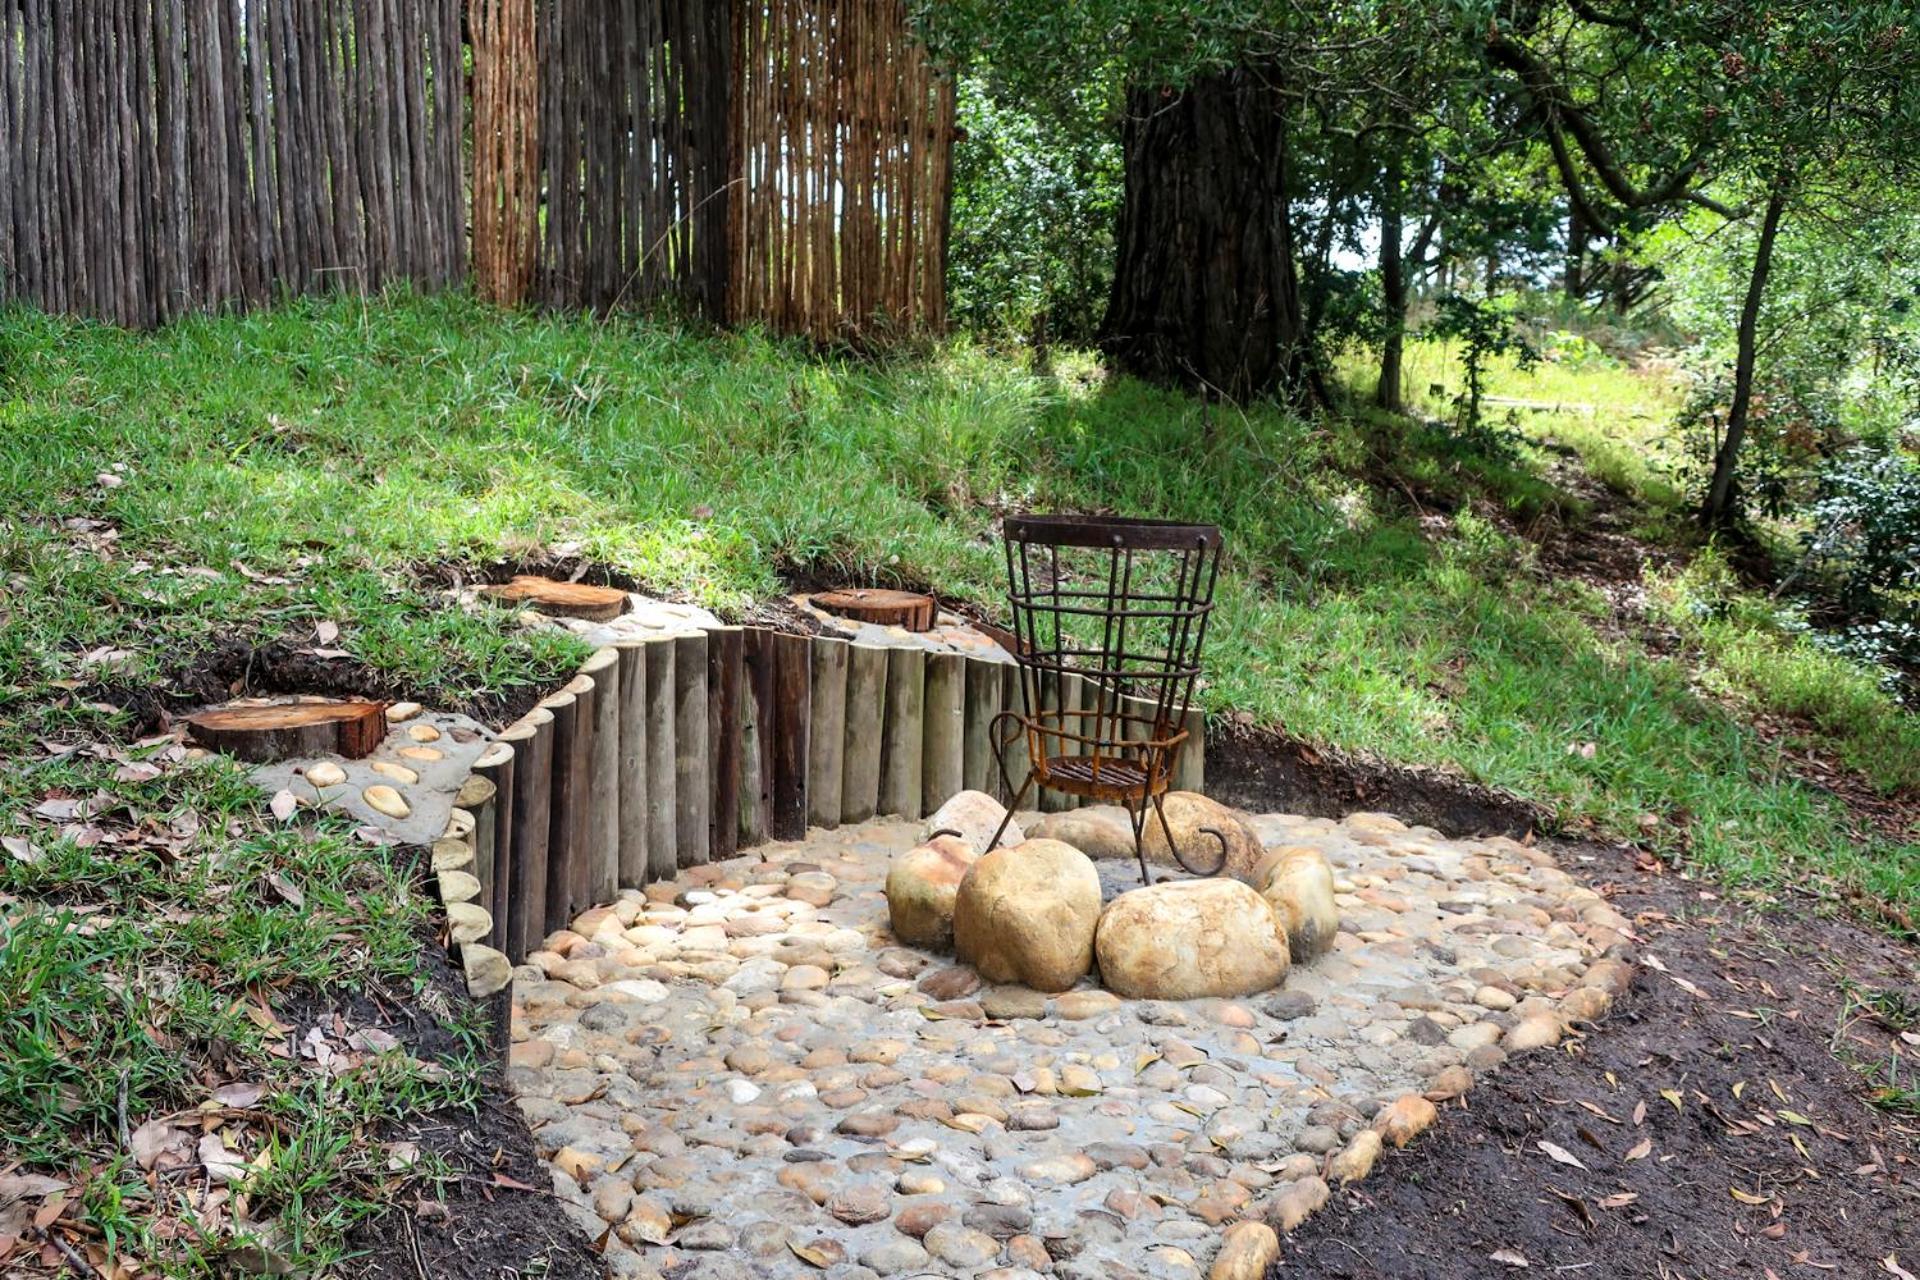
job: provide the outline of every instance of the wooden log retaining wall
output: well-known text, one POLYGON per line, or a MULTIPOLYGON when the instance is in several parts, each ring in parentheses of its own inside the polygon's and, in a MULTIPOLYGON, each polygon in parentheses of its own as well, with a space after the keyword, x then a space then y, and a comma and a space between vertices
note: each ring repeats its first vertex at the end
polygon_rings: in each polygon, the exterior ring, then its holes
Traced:
MULTIPOLYGON (((567 685, 501 732, 477 761, 432 860, 472 995, 493 1000, 503 1025, 512 967, 581 911, 641 885, 773 839, 801 839, 807 827, 865 820, 879 813, 919 819, 962 789, 981 789, 1010 800, 993 763, 987 735, 993 716, 1020 704, 1020 682, 1011 663, 915 649, 881 649, 834 639, 730 627, 599 650, 567 685)), ((1196 710, 1176 783, 1203 777, 1202 719, 1196 710)), ((1007 757, 1014 788, 1025 777, 1027 745, 1017 736, 1007 757)))

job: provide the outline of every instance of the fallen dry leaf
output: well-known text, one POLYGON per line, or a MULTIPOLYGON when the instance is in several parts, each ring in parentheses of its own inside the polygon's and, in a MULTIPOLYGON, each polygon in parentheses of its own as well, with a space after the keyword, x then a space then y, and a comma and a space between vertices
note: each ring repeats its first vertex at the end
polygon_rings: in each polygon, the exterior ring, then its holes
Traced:
POLYGON ((267 1093, 266 1085, 246 1083, 235 1083, 221 1086, 213 1090, 211 1096, 214 1101, 225 1107, 237 1109, 246 1109, 255 1106, 267 1093))
POLYGON ((1651 1154, 1652 1144, 1650 1139, 1644 1139, 1628 1151, 1623 1157, 1623 1161, 1635 1161, 1645 1159, 1651 1154))
POLYGON ((271 811, 277 819, 283 822, 291 818, 298 808, 298 799, 292 791, 283 788, 275 794, 270 803, 271 811))
POLYGON ((1887 1257, 1882 1260, 1882 1265, 1885 1270, 1899 1280, 1920 1280, 1915 1275, 1900 1264, 1897 1254, 1890 1253, 1887 1257))
POLYGON ((192 1137, 188 1132, 162 1119, 155 1119, 144 1122, 130 1134, 132 1153, 142 1169, 147 1171, 162 1170, 186 1165, 192 1158, 194 1149, 192 1137))
POLYGON ((1531 1264, 1527 1258, 1519 1250, 1508 1248, 1503 1248, 1493 1252, 1489 1256, 1490 1260, 1501 1263, 1506 1266, 1518 1269, 1529 1268, 1531 1264))
POLYGON ((8 837, 0 838, 0 845, 13 859, 28 865, 33 865, 39 862, 43 856, 43 852, 37 845, 22 837, 8 837))
POLYGON ((247 1173, 247 1165, 239 1155, 226 1147, 219 1133, 208 1133, 200 1139, 197 1152, 200 1160, 211 1180, 222 1183, 236 1182, 244 1179, 247 1173))
POLYGON ((1537 1147, 1550 1158, 1559 1163, 1584 1170, 1588 1169, 1578 1158, 1564 1148, 1555 1143, 1543 1139, 1537 1142, 1537 1147))

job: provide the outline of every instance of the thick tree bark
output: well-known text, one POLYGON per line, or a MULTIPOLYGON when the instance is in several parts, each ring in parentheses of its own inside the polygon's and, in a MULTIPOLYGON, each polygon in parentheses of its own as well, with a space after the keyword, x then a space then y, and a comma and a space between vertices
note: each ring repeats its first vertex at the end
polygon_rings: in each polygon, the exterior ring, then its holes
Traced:
POLYGON ((1406 285, 1402 247, 1403 196, 1401 167, 1397 158, 1390 160, 1384 176, 1380 212, 1380 234, 1379 267, 1382 291, 1383 329, 1379 378, 1374 403, 1381 409, 1397 412, 1402 408, 1402 366, 1406 309, 1406 285))
POLYGON ((1726 527, 1738 512, 1735 484, 1739 454, 1748 427, 1756 358, 1758 322, 1779 225, 1787 199, 1787 183, 1784 179, 1776 181, 1766 207, 1737 331, 1734 385, 1726 431, 1715 457, 1713 474, 1701 515, 1702 521, 1710 530, 1726 527))
POLYGON ((1566 251, 1563 274, 1563 293, 1568 300, 1577 302, 1583 298, 1585 291, 1585 261, 1588 238, 1587 225, 1578 207, 1572 207, 1568 212, 1566 234, 1566 251))
POLYGON ((1280 99, 1261 69, 1245 68, 1200 79, 1179 92, 1144 86, 1130 89, 1124 134, 1125 186, 1114 282, 1100 342, 1117 367, 1144 377, 1240 399, 1278 389, 1297 395, 1310 387, 1286 185, 1286 131, 1280 99))

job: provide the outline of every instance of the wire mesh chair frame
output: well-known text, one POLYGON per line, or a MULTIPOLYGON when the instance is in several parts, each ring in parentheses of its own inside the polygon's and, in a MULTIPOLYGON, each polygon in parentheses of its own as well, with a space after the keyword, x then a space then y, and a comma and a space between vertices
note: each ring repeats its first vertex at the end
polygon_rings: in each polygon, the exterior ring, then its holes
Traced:
POLYGON ((1015 811, 1035 786, 1125 807, 1143 883, 1152 884, 1143 843, 1149 809, 1158 817, 1175 861, 1193 875, 1218 875, 1228 859, 1226 833, 1202 827, 1220 846, 1211 866, 1195 862, 1177 845, 1161 804, 1188 734, 1185 724, 1195 688, 1219 565, 1222 535, 1211 525, 1126 518, 1023 514, 1005 519, 1004 538, 1021 707, 995 716, 990 737, 1003 785, 1013 799, 988 849, 996 848, 1015 811), (1024 734, 1029 768, 1016 790, 1008 769, 1007 750, 1024 734))

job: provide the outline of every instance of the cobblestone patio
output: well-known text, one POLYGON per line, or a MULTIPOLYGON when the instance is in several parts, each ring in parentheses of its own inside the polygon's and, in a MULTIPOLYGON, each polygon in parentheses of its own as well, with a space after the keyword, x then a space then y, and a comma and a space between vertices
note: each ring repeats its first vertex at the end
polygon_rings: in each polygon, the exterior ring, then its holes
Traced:
POLYGON ((604 1247, 614 1276, 924 1276, 1196 1277, 1208 1269, 1229 1223, 1254 1218, 1286 1231, 1325 1201, 1329 1185, 1367 1176, 1382 1146, 1405 1142, 1509 1053, 1557 1044, 1570 1026, 1603 1013, 1627 966, 1604 956, 1626 922, 1539 851, 1505 839, 1455 841, 1380 814, 1355 814, 1340 822, 1270 814, 1249 820, 1265 845, 1318 845, 1334 866, 1342 931, 1330 955, 1293 968, 1282 989, 1243 1001, 1129 1002, 1091 986, 1057 995, 983 986, 969 969, 893 943, 882 887, 891 858, 920 840, 919 824, 875 821, 699 869, 585 913, 517 972, 510 1080, 563 1200, 604 1247))

